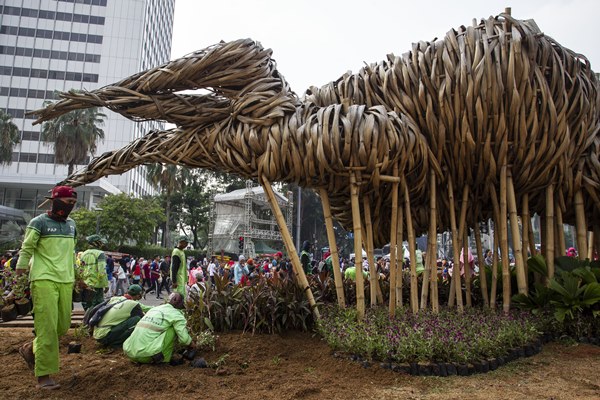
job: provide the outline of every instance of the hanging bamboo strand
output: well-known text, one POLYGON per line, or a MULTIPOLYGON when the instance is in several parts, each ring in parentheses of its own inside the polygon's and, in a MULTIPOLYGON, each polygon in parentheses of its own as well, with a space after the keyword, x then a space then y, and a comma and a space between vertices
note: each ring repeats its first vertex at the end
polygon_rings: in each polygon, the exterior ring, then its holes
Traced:
POLYGON ((270 183, 266 177, 262 176, 260 179, 265 193, 266 194, 272 210, 275 215, 279 228, 283 238, 284 244, 288 253, 291 258, 292 265, 300 287, 304 290, 314 315, 316 319, 320 319, 320 314, 309 284, 303 269, 291 236, 287 228, 286 222, 273 191, 270 183))
POLYGON ((339 257, 333 226, 333 220, 330 207, 329 198, 326 189, 320 188, 319 193, 321 199, 327 234, 332 261, 334 280, 338 304, 341 308, 345 307, 345 298, 343 284, 343 279, 341 273, 339 257))
POLYGON ((525 295, 528 295, 528 291, 525 272, 524 261, 524 257, 522 251, 521 235, 520 235, 518 219, 515 193, 512 176, 512 172, 508 171, 506 179, 508 203, 508 209, 510 217, 510 223, 513 248, 513 254, 515 258, 515 267, 516 271, 518 292, 525 295))

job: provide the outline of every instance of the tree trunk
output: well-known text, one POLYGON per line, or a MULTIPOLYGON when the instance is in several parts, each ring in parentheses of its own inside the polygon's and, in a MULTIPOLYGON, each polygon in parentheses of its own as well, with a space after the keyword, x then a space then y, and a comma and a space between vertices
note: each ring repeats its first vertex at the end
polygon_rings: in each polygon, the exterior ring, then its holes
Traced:
POLYGON ((170 214, 171 198, 171 194, 167 192, 166 203, 166 220, 165 225, 164 240, 163 247, 168 248, 170 248, 170 214))
POLYGON ((68 176, 71 176, 73 174, 74 168, 74 163, 70 162, 68 165, 68 176))

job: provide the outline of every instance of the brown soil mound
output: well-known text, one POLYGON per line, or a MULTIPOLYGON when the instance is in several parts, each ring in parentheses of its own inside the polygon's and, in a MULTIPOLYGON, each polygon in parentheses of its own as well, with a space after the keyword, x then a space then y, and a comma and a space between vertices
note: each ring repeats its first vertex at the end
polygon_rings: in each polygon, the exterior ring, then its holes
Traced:
POLYGON ((14 328, 0 330, 0 361, 4 367, 0 378, 0 397, 7 398, 108 399, 112 398, 147 399, 171 398, 238 399, 441 399, 596 399, 600 398, 600 382, 597 375, 600 370, 600 348, 587 345, 568 346, 557 344, 547 344, 539 355, 511 363, 491 373, 467 377, 438 378, 434 377, 413 377, 381 369, 377 364, 365 369, 355 362, 332 357, 330 349, 317 337, 308 333, 291 333, 281 336, 232 333, 220 335, 216 351, 201 354, 210 364, 227 354, 222 368, 197 369, 185 364, 177 367, 140 365, 129 362, 119 350, 107 354, 89 338, 83 339, 82 354, 66 354, 67 343, 73 339, 73 330, 61 341, 61 372, 54 377, 63 387, 55 392, 41 392, 35 388, 35 379, 18 353, 19 345, 32 338, 31 330, 14 328))

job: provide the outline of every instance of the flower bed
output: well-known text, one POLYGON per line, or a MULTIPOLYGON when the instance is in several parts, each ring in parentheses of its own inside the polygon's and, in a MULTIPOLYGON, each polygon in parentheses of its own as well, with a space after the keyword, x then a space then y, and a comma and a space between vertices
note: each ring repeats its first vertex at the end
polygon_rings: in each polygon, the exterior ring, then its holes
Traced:
POLYGON ((345 352, 360 358, 399 363, 434 362, 471 363, 477 360, 487 360, 508 355, 516 348, 528 345, 537 341, 539 335, 537 318, 526 312, 512 312, 508 315, 476 309, 468 309, 461 315, 451 310, 444 310, 436 315, 426 310, 414 315, 405 309, 399 310, 395 318, 389 318, 386 309, 377 309, 368 311, 364 322, 357 322, 355 310, 330 307, 323 310, 323 319, 318 323, 317 330, 334 350, 345 352))

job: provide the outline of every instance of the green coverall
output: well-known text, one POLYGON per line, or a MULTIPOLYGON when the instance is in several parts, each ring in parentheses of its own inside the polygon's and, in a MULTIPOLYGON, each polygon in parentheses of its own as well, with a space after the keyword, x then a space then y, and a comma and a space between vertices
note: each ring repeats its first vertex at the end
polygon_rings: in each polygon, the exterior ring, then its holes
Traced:
POLYGON ((34 305, 33 311, 36 336, 33 343, 33 349, 35 356, 35 367, 34 372, 36 377, 50 375, 59 372, 59 337, 65 334, 70 327, 71 319, 72 294, 74 278, 75 252, 74 252, 76 236, 75 222, 69 218, 63 222, 53 220, 46 214, 41 214, 31 220, 27 228, 17 264, 16 269, 25 271, 29 270, 29 276, 31 292, 34 305))
POLYGON ((187 330, 185 317, 182 310, 178 310, 169 303, 154 307, 146 313, 142 319, 138 322, 132 334, 123 344, 123 352, 133 361, 143 363, 148 363, 152 362, 152 357, 162 353, 162 362, 170 362, 174 348, 176 335, 181 344, 185 346, 189 345, 192 340, 187 330))
POLYGON ((188 280, 188 275, 186 259, 184 251, 176 247, 173 250, 171 260, 171 278, 172 284, 177 284, 177 287, 172 290, 181 294, 184 299, 186 298, 186 288, 188 280), (177 266, 175 258, 179 258, 179 265, 177 266))

